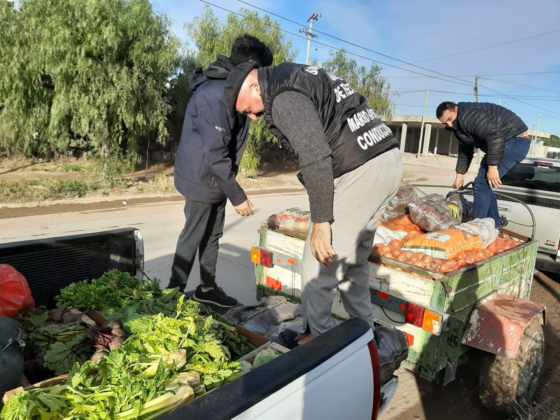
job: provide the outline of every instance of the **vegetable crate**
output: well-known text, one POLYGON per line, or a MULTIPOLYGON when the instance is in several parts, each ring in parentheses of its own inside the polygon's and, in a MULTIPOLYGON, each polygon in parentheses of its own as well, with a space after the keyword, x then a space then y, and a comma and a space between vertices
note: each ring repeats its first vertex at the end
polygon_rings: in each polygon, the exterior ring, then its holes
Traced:
MULTIPOLYGON (((529 300, 538 244, 523 238, 521 245, 481 262, 447 274, 430 272, 411 265, 383 257, 369 266, 371 299, 377 320, 381 323, 395 326, 406 334, 409 347, 408 359, 403 365, 425 379, 446 384, 454 380, 457 367, 468 358, 464 357, 471 348, 482 351, 488 360, 481 372, 481 399, 489 405, 496 405, 488 400, 502 400, 504 409, 508 410, 515 399, 517 404, 522 396, 532 396, 542 370, 542 353, 539 346, 544 346, 543 326, 544 320, 544 307, 529 300), (497 384, 494 379, 508 369, 505 361, 522 361, 523 367, 517 378, 511 378, 511 373, 504 376, 512 385, 497 384), (513 386, 508 397, 495 395, 513 386), (538 349, 534 349, 528 342, 534 342, 538 349), (530 351, 534 360, 526 358, 530 351)), ((263 226, 259 231, 259 246, 252 249, 251 258, 255 266, 256 278, 259 290, 271 293, 284 293, 300 298, 302 292, 301 263, 305 240, 287 236, 263 226)), ((344 318, 348 317, 337 292, 332 314, 344 318)), ((508 231, 511 236, 519 236, 508 231)))

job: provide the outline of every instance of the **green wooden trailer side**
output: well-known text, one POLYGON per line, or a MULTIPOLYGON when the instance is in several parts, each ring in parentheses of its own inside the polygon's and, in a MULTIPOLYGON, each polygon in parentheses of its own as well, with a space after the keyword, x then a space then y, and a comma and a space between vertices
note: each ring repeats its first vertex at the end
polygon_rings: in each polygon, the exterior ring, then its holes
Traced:
MULTIPOLYGON (((505 294, 529 299, 538 245, 536 241, 526 241, 515 248, 494 256, 490 259, 446 275, 426 271, 415 266, 384 258, 377 262, 370 262, 370 283, 372 291, 372 302, 385 313, 404 304, 413 304, 430 311, 441 319, 441 324, 430 332, 418 326, 403 322, 392 323, 409 336, 409 355, 405 366, 428 380, 444 379, 446 383, 452 379, 456 368, 469 348, 462 343, 465 331, 468 326, 471 314, 479 303, 497 294, 505 294)), ((259 231, 259 246, 255 251, 264 250, 270 254, 272 263, 270 267, 263 266, 254 258, 257 284, 262 287, 299 297, 301 292, 300 260, 303 255, 304 241, 275 232, 264 226, 259 231)), ((347 316, 338 296, 333 307, 333 314, 343 317, 347 316)))

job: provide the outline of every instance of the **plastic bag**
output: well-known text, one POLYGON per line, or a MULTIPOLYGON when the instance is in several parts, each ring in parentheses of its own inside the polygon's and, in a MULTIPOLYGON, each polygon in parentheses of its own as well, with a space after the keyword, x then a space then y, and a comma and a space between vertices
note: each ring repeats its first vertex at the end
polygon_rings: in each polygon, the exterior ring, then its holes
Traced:
POLYGON ((18 323, 13 319, 4 317, 0 317, 0 400, 4 393, 20 385, 23 376, 24 366, 23 349, 25 344, 23 339, 24 335, 23 331, 18 323))
POLYGON ((407 207, 409 203, 418 198, 418 195, 414 187, 406 185, 402 185, 399 189, 394 197, 389 201, 384 210, 382 216, 382 221, 388 221, 404 215, 407 213, 407 207))
POLYGON ((485 247, 479 236, 471 235, 461 230, 451 228, 445 230, 419 235, 414 235, 407 238, 403 242, 402 251, 406 252, 419 253, 438 259, 448 260, 453 259, 463 251, 474 250, 480 250, 485 247))
POLYGON ((480 237, 486 248, 491 244, 498 238, 499 232, 495 227, 495 223, 494 219, 490 218, 478 218, 466 223, 455 226, 455 228, 462 230, 472 235, 476 235, 480 237))
POLYGON ((452 216, 451 211, 443 196, 436 194, 431 194, 424 197, 418 198, 408 204, 408 208, 412 221, 419 226, 425 231, 430 232, 446 229, 459 223, 459 221, 452 216))
POLYGON ((447 194, 446 199, 447 204, 451 211, 452 216, 460 222, 466 222, 472 219, 473 206, 472 202, 467 200, 462 193, 456 191, 452 191, 447 194))
POLYGON ((280 356, 280 353, 270 348, 268 348, 260 351, 256 356, 253 362, 253 368, 256 368, 270 362, 279 356, 280 356))
POLYGON ((271 229, 296 238, 306 239, 310 221, 309 212, 296 208, 291 208, 276 214, 271 215, 268 219, 267 223, 269 228, 271 229))
POLYGON ((27 281, 24 276, 11 266, 6 264, 0 264, 0 316, 14 317, 20 312, 34 307, 35 303, 27 281))

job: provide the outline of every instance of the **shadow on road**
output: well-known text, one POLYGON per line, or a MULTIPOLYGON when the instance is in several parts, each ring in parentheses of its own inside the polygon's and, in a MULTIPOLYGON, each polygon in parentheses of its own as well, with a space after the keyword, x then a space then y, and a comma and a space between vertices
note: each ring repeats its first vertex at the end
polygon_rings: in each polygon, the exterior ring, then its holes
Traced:
POLYGON ((464 272, 443 280, 444 284, 434 289, 443 293, 444 298, 443 309, 449 316, 444 328, 439 336, 431 335, 425 332, 425 342, 421 352, 416 355, 416 380, 419 391, 422 396, 421 403, 425 419, 434 420, 470 420, 474 419, 487 420, 497 419, 494 415, 483 408, 479 400, 479 367, 483 358, 473 350, 469 354, 467 349, 462 343, 470 316, 478 300, 477 293, 477 286, 479 282, 478 272, 474 270, 469 273, 464 272))

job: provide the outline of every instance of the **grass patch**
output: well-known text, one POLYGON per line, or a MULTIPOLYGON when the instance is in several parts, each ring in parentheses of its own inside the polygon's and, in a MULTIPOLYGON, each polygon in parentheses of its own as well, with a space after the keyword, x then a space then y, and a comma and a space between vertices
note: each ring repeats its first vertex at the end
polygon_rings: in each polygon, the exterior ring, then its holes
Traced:
POLYGON ((84 197, 92 193, 108 196, 114 193, 130 192, 163 193, 175 192, 174 180, 172 175, 162 167, 163 173, 157 170, 139 175, 134 172, 135 160, 131 158, 121 159, 112 156, 105 159, 85 159, 81 160, 71 159, 63 159, 52 161, 36 162, 22 159, 5 160, 0 163, 0 203, 18 203, 77 198, 84 197))
POLYGON ((68 179, 64 180, 48 179, 39 180, 39 179, 24 181, 0 181, 0 201, 5 202, 19 202, 38 201, 84 197, 87 193, 98 190, 100 186, 95 183, 80 180, 68 179))
POLYGON ((75 164, 63 164, 62 166, 62 170, 65 172, 76 172, 81 173, 86 171, 87 170, 83 165, 75 164))

